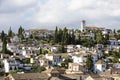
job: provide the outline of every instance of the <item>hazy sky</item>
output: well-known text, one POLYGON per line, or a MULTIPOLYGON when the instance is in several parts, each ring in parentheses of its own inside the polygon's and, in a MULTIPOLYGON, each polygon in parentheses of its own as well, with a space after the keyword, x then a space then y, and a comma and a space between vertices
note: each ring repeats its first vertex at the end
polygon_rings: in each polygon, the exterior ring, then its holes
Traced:
POLYGON ((82 20, 86 20, 86 24, 90 26, 94 26, 93 25, 102 27, 114 29, 114 28, 119 29, 120 29, 120 0, 0 0, 0 31, 2 30, 6 30, 6 32, 9 28, 11 26, 14 31, 17 30, 20 25, 22 25, 25 29, 32 28, 42 28, 55 29, 56 26, 61 27, 61 28, 67 26, 65 27, 74 28, 80 28, 80 21, 82 20))

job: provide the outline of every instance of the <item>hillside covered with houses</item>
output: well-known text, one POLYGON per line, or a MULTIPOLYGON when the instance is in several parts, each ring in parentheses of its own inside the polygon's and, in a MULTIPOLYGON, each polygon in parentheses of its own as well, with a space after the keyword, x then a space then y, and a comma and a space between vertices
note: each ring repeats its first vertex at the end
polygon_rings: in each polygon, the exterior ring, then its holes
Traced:
POLYGON ((85 21, 83 20, 81 24, 81 29, 67 29, 67 26, 62 29, 58 27, 57 26, 55 30, 39 29, 35 29, 25 30, 21 25, 19 28, 17 33, 13 32, 11 26, 10 28, 7 34, 3 30, 0 34, 0 80, 120 80, 120 29, 118 30, 114 30, 93 26, 87 26, 85 25, 85 21))

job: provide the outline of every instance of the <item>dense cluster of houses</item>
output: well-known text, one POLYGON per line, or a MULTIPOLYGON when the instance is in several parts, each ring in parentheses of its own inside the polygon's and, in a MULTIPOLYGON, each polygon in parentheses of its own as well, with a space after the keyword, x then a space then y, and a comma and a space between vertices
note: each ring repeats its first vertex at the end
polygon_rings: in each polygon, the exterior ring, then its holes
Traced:
MULTIPOLYGON (((14 74, 10 74, 6 76, 0 77, 0 80, 120 80, 120 63, 111 63, 109 62, 109 58, 103 59, 102 58, 103 55, 108 53, 113 50, 113 49, 117 51, 120 47, 120 40, 109 40, 109 45, 105 46, 101 44, 98 44, 94 47, 89 48, 81 46, 82 45, 67 45, 66 48, 67 52, 65 53, 57 53, 59 45, 54 45, 46 44, 34 45, 35 41, 30 41, 33 43, 29 44, 20 44, 21 39, 20 39, 17 35, 12 38, 11 39, 11 43, 8 43, 7 45, 7 49, 11 51, 14 54, 12 55, 11 55, 0 53, 0 63, 4 65, 2 66, 0 66, 0 72, 10 73, 11 72, 17 71, 18 72, 14 74), (92 73, 88 71, 86 67, 86 62, 88 54, 92 56, 93 64, 93 71, 92 73), (36 73, 32 71, 34 65, 39 66, 43 66, 47 69, 46 70, 40 73, 36 73), (62 64, 68 59, 72 59, 72 62, 69 62, 67 66, 67 64, 63 65, 68 67, 66 68, 61 68, 62 64), (47 54, 40 54, 40 50, 41 48, 47 51, 47 54)), ((27 38, 29 36, 33 33, 35 32, 33 31, 26 31, 24 36, 27 38)), ((84 36, 91 37, 94 41, 94 34, 92 33, 90 34, 86 34, 82 36, 84 36)), ((41 34, 40 37, 43 36, 51 35, 50 31, 43 34, 41 34)), ((2 49, 2 41, 0 41, 0 52, 2 49)), ((107 30, 103 31, 103 34, 109 33, 107 32, 111 30, 107 30)), ((108 32, 111 33, 113 32, 108 32)))

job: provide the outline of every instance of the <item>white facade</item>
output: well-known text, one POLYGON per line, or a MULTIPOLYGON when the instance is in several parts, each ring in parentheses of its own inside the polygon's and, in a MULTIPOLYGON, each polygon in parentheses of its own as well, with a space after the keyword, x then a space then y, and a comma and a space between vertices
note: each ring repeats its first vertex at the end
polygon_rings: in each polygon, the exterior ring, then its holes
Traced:
POLYGON ((12 38, 11 37, 11 42, 19 42, 20 40, 20 39, 17 35, 15 36, 12 38))
POLYGON ((34 63, 34 59, 32 58, 30 58, 30 63, 33 64, 34 63))
POLYGON ((51 60, 53 65, 58 65, 58 62, 59 64, 62 60, 62 59, 61 55, 55 54, 50 55, 52 54, 48 55, 50 54, 46 54, 45 57, 46 59, 51 60))
POLYGON ((85 20, 82 20, 81 23, 81 33, 83 31, 85 26, 86 26, 85 20))
POLYGON ((9 69, 10 67, 8 62, 6 58, 3 62, 4 62, 4 66, 5 72, 9 72, 9 69))
POLYGON ((112 65, 114 66, 112 67, 120 69, 120 63, 116 63, 112 65))
POLYGON ((76 56, 72 56, 73 62, 74 63, 86 62, 86 57, 81 57, 83 56, 80 57, 76 56))
POLYGON ((111 46, 120 46, 120 40, 116 41, 118 40, 111 40, 109 41, 111 46))
POLYGON ((11 51, 12 52, 13 52, 18 49, 17 48, 15 45, 15 44, 8 43, 7 45, 7 49, 11 51))
POLYGON ((51 47, 51 52, 57 53, 56 52, 58 51, 57 48, 58 47, 51 47))
POLYGON ((104 63, 96 63, 94 68, 95 72, 95 73, 100 74, 106 70, 106 64, 104 63))
POLYGON ((44 58, 40 58, 42 59, 39 59, 40 66, 44 66, 44 65, 48 66, 49 64, 49 67, 52 63, 53 62, 49 60, 44 58))
POLYGON ((46 53, 45 58, 50 60, 53 61, 53 55, 49 55, 47 54, 46 53))
POLYGON ((82 73, 83 73, 84 69, 85 70, 83 66, 82 66, 78 63, 69 63, 68 68, 66 71, 66 74, 74 74, 79 73, 77 74, 82 73))

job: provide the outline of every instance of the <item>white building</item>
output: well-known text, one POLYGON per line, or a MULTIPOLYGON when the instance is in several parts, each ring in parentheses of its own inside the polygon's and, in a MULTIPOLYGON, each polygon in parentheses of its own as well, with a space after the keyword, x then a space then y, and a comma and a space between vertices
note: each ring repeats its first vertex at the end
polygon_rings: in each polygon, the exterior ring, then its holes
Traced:
POLYGON ((19 64, 21 63, 19 63, 14 59, 8 59, 10 60, 5 59, 3 60, 4 66, 5 73, 6 72, 10 72, 11 71, 18 70, 19 64))
POLYGON ((86 62, 87 57, 87 53, 80 53, 72 56, 73 62, 74 63, 86 62))
POLYGON ((104 61, 100 60, 98 60, 95 64, 94 68, 94 72, 98 74, 99 74, 103 73, 106 69, 106 63, 104 61))
POLYGON ((8 62, 6 58, 3 62, 4 62, 4 66, 5 72, 9 72, 10 67, 8 62))
POLYGON ((79 74, 85 72, 85 67, 81 65, 78 63, 69 63, 68 68, 66 71, 66 74, 79 74))
POLYGON ((120 69, 120 63, 114 63, 113 66, 115 68, 120 69))
POLYGON ((85 20, 82 20, 81 23, 81 32, 83 32, 84 28, 85 28, 86 24, 85 20))
POLYGON ((58 65, 58 62, 59 64, 62 60, 62 55, 58 54, 46 54, 45 57, 46 59, 51 60, 53 65, 58 65))
POLYGON ((69 53, 70 52, 74 52, 75 50, 74 51, 75 45, 67 45, 67 52, 69 53))
POLYGON ((12 43, 8 43, 7 45, 7 49, 11 51, 12 52, 17 51, 17 45, 16 47, 17 44, 12 43))
POLYGON ((21 40, 17 35, 15 36, 12 38, 11 37, 11 42, 19 42, 21 40))
POLYGON ((39 60, 40 66, 50 66, 52 63, 53 62, 45 58, 40 58, 39 60))
POLYGON ((110 45, 113 46, 120 46, 120 40, 109 40, 110 45))
POLYGON ((58 51, 57 47, 51 47, 51 52, 57 53, 56 52, 58 51))

